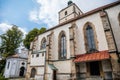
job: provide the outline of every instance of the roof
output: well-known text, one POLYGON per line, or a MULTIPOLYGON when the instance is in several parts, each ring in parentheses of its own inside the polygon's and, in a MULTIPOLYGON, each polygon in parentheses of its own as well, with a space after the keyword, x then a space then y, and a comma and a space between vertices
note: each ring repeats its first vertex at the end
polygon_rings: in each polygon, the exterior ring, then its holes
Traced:
POLYGON ((18 58, 20 56, 17 54, 13 55, 10 57, 14 58, 18 58))
POLYGON ((73 61, 77 63, 80 62, 85 62, 98 61, 105 60, 110 58, 109 52, 106 50, 105 51, 101 51, 94 53, 84 54, 80 55, 76 55, 76 59, 73 61))
POLYGON ((33 50, 32 54, 34 54, 46 52, 46 49, 43 49, 39 50, 34 50, 36 51, 33 50))
POLYGON ((57 68, 52 64, 48 64, 49 67, 53 70, 57 70, 57 68))
MULTIPOLYGON (((112 7, 116 5, 120 4, 120 0, 115 2, 114 2, 101 7, 95 9, 85 13, 76 17, 66 21, 55 26, 51 28, 46 30, 46 31, 41 34, 37 35, 38 36, 43 34, 51 30, 55 29, 64 25, 72 22, 87 16, 90 15, 91 15, 97 12, 101 11, 110 7, 112 7)), ((34 40, 33 39, 33 41, 34 41, 34 40)))
POLYGON ((14 58, 26 59, 28 59, 26 57, 22 57, 22 56, 18 54, 14 54, 14 55, 7 57, 7 59, 14 58))
POLYGON ((120 4, 120 1, 116 1, 116 2, 111 3, 103 6, 90 11, 78 16, 78 17, 73 18, 69 20, 59 24, 45 31, 44 33, 59 27, 61 26, 69 23, 82 18, 95 13, 108 8, 111 7, 115 6, 116 5, 120 4))

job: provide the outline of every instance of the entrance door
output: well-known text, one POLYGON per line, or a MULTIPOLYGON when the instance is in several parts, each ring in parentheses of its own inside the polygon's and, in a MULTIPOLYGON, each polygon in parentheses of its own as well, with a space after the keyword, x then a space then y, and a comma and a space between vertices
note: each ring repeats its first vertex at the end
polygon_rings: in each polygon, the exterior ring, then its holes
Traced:
POLYGON ((56 77, 56 70, 53 70, 53 80, 57 80, 56 77))
POLYGON ((34 78, 36 74, 36 70, 37 69, 33 68, 31 70, 31 76, 29 77, 34 78))
POLYGON ((24 76, 24 72, 25 68, 23 67, 20 68, 19 76, 22 76, 20 77, 24 76))
POLYGON ((99 62, 97 61, 95 62, 90 62, 90 75, 97 76, 95 75, 100 75, 100 71, 99 62))

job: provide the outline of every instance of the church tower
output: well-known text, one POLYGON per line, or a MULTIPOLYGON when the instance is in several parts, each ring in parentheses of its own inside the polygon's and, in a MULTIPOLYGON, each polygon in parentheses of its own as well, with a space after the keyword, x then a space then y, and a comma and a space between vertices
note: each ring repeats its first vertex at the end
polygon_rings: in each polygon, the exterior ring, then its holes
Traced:
POLYGON ((60 11, 59 14, 59 23, 62 23, 66 21, 76 17, 82 14, 83 14, 83 13, 76 4, 71 1, 68 1, 68 6, 60 11))

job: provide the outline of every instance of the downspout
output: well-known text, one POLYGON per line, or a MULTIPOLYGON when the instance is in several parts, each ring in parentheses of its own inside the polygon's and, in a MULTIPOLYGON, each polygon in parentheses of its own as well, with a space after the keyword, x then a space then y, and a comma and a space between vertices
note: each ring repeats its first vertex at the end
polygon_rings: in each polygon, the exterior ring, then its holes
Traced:
POLYGON ((46 63, 46 55, 47 55, 45 50, 45 58, 44 62, 45 60, 44 65, 45 65, 44 68, 44 75, 43 80, 45 80, 46 70, 46 66, 47 68, 46 63))

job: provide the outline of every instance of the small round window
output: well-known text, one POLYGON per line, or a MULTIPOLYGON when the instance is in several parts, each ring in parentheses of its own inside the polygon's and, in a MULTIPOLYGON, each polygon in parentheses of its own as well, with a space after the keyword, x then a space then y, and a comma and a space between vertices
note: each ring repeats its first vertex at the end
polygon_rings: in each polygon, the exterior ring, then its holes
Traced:
POLYGON ((25 65, 24 61, 23 63, 22 61, 22 65, 25 65))
POLYGON ((65 11, 65 15, 67 15, 67 11, 65 11))

